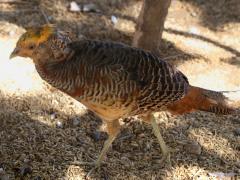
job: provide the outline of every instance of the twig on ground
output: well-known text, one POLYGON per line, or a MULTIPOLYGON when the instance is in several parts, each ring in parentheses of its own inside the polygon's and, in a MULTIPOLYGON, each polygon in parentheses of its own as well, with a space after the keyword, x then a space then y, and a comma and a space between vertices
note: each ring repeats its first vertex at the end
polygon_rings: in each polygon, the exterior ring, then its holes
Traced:
POLYGON ((50 24, 48 17, 44 11, 40 6, 39 9, 39 10, 43 16, 47 24, 50 24))

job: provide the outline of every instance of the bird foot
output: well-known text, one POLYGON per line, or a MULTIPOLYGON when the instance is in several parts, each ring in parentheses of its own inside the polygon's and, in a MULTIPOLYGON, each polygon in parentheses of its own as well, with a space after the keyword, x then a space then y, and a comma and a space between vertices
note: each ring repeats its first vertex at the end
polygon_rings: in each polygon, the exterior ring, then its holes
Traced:
POLYGON ((161 158, 160 163, 162 164, 166 163, 167 167, 171 167, 172 166, 171 163, 171 159, 170 158, 171 156, 169 151, 163 153, 163 157, 161 158))
MULTIPOLYGON (((74 161, 73 164, 76 165, 81 165, 92 166, 91 170, 86 174, 86 178, 87 180, 94 171, 99 169, 100 167, 100 163, 98 161, 92 162, 86 162, 78 161, 74 161)), ((101 164, 104 164, 102 161, 101 164)))
POLYGON ((100 167, 100 165, 96 165, 94 162, 94 167, 92 168, 91 169, 87 174, 86 177, 87 180, 94 171, 99 169, 100 167))

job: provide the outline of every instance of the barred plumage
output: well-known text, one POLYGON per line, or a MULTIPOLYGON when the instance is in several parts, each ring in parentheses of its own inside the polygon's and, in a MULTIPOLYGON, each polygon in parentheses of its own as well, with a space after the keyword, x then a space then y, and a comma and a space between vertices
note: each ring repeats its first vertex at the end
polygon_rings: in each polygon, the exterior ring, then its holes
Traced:
MULTIPOLYGON (((105 105, 105 108, 117 108, 126 109, 127 113, 120 116, 126 116, 142 114, 161 110, 163 108, 168 104, 181 98, 186 94, 188 86, 187 78, 180 72, 162 60, 148 52, 117 43, 87 40, 83 40, 79 42, 74 42, 69 44, 69 49, 71 49, 72 57, 67 61, 48 63, 43 66, 36 64, 37 69, 42 78, 55 87, 70 95, 76 99, 82 101, 88 101, 88 103, 105 105), (44 74, 41 69, 44 68, 44 74)), ((104 116, 103 114, 99 114, 100 116, 104 116)))
POLYGON ((193 111, 200 110, 222 114, 228 114, 232 113, 234 109, 228 105, 227 99, 222 92, 216 92, 192 86, 189 83, 186 76, 169 64, 149 52, 118 43, 87 40, 72 41, 67 34, 59 32, 54 27, 45 26, 36 28, 28 30, 19 40, 15 49, 11 55, 11 57, 17 56, 28 57, 32 58, 39 74, 43 79, 53 86, 81 102, 94 112, 100 116, 107 125, 107 129, 109 136, 100 155, 94 165, 99 166, 110 145, 116 137, 120 130, 119 118, 136 115, 140 115, 144 121, 151 122, 154 133, 158 140, 164 158, 169 157, 169 152, 160 133, 160 131, 152 114, 152 112, 163 110, 167 110, 175 114, 181 114, 193 111))

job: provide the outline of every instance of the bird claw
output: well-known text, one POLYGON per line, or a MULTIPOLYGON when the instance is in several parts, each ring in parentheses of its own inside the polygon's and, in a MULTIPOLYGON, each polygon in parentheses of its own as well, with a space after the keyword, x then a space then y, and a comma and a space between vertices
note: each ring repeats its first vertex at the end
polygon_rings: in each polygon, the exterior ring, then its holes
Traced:
POLYGON ((166 163, 167 165, 167 167, 171 167, 172 165, 171 166, 170 152, 165 152, 164 154, 163 152, 163 157, 161 158, 160 163, 162 164, 166 163))
POLYGON ((91 170, 86 174, 86 178, 87 180, 94 171, 99 169, 100 167, 101 166, 97 165, 94 163, 95 164, 93 168, 91 168, 91 170))
MULTIPOLYGON (((94 162, 88 162, 74 161, 73 164, 76 165, 80 165, 93 166, 93 168, 91 168, 91 170, 86 174, 86 178, 87 180, 94 171, 99 169, 100 167, 100 163, 96 161, 94 162)), ((104 164, 102 161, 101 164, 104 164)))

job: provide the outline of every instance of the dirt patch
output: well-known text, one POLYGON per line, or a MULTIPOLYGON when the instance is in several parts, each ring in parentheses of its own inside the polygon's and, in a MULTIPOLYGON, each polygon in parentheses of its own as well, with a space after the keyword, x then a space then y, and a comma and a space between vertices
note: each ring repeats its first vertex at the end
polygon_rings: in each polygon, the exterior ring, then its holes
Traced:
MULTIPOLYGON (((62 0, 38 1, 19 1, 0 3, 0 135, 0 166, 11 179, 84 179, 90 167, 73 165, 75 160, 91 161, 97 157, 107 136, 98 130, 101 126, 101 121, 76 101, 49 86, 40 79, 33 66, 30 59, 19 58, 13 61, 7 59, 17 40, 27 26, 35 26, 46 23, 41 8, 47 16, 50 22, 58 24, 59 28, 70 30, 78 36, 85 36, 96 39, 113 40, 131 44, 136 21, 142 2, 135 0, 131 1, 115 0, 88 1, 78 0, 77 2, 81 4, 92 2, 96 4, 100 12, 96 13, 75 13, 69 12, 68 7, 70 1, 62 0), (31 170, 22 178, 23 169, 27 165, 31 170), (112 14, 118 19, 115 25, 111 20, 112 14)), ((200 112, 176 117, 164 112, 156 114, 165 140, 172 151, 172 168, 165 168, 160 162, 161 156, 158 143, 152 132, 152 128, 138 119, 132 118, 128 121, 123 122, 122 132, 115 141, 105 160, 106 163, 99 172, 92 175, 91 179, 216 179, 217 172, 235 174, 235 177, 240 174, 240 139, 235 130, 240 126, 239 115, 220 117, 207 113, 200 112), (200 155, 192 154, 185 150, 190 141, 197 143, 201 149, 200 155)), ((173 0, 167 19, 161 47, 161 57, 176 65, 189 79, 191 84, 215 90, 231 90, 240 89, 240 68, 239 64, 240 44, 240 29, 239 11, 235 10, 239 5, 238 0, 199 1, 173 0), (214 9, 211 12, 208 8, 214 9)))

